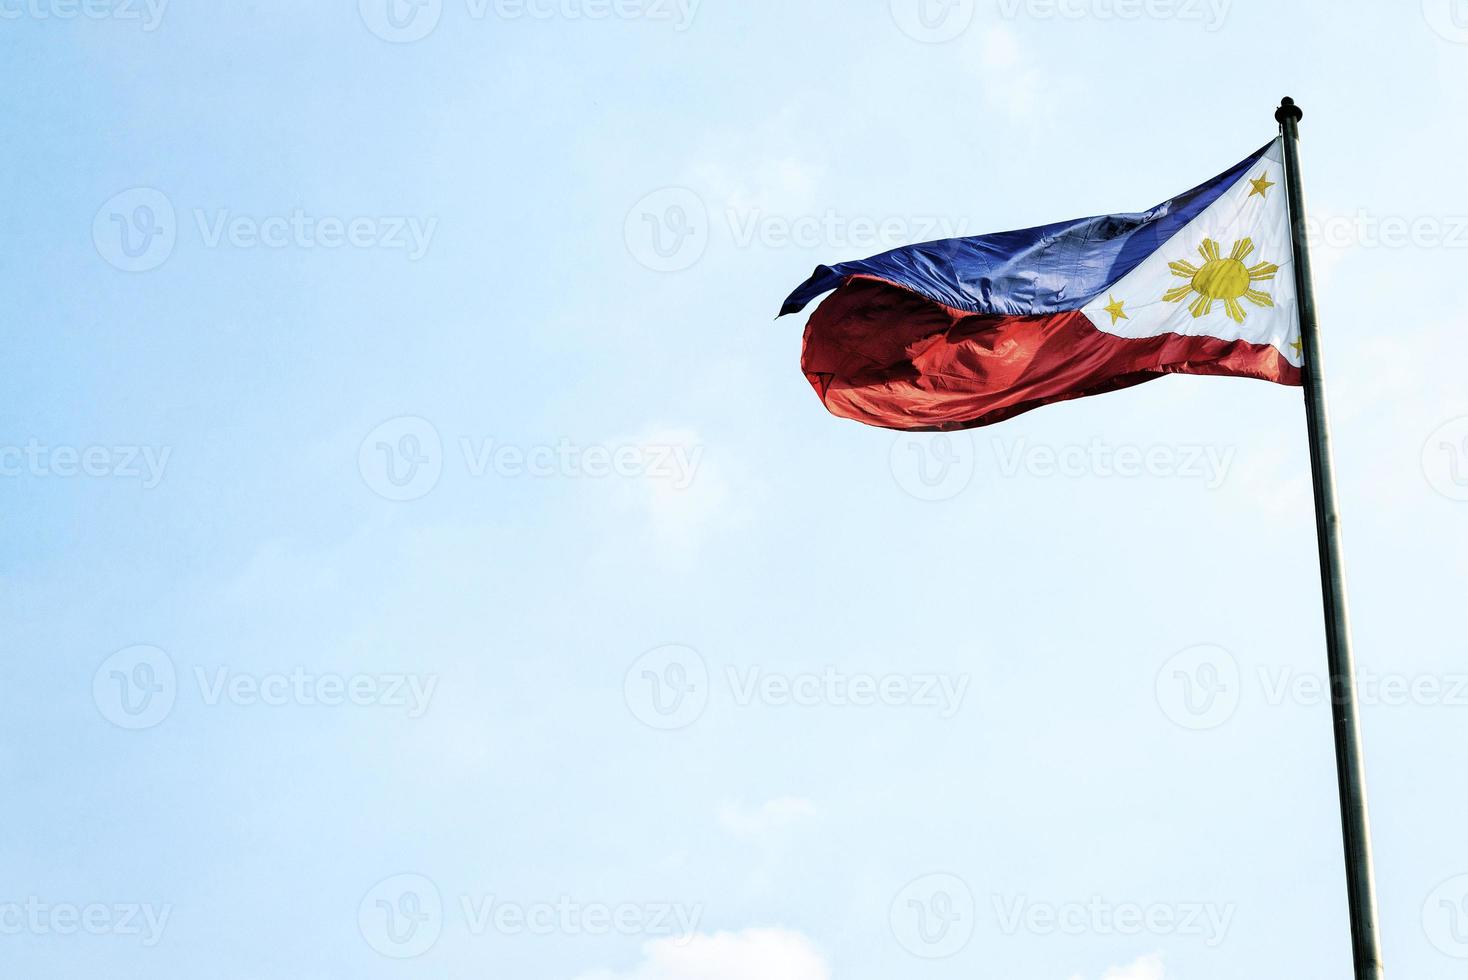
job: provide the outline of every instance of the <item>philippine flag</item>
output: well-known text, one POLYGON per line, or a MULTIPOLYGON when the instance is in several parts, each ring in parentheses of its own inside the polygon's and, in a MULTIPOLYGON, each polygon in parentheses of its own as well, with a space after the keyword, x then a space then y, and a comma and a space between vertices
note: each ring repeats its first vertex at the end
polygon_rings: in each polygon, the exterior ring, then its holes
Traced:
POLYGON ((801 311, 815 297, 834 289, 810 318, 804 337, 802 368, 830 413, 876 426, 908 430, 951 430, 988 425, 1046 404, 1129 387, 1168 374, 1228 375, 1300 386, 1302 357, 1282 145, 1277 139, 1223 174, 1144 213, 1099 216, 1023 230, 902 247, 865 260, 822 266, 786 300, 780 315, 801 311))

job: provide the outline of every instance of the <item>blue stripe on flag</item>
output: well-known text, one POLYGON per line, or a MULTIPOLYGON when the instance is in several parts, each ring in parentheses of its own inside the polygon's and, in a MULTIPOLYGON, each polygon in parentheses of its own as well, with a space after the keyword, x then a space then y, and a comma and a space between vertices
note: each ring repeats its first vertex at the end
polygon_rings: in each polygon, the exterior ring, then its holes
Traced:
POLYGON ((1231 187, 1271 147, 1271 143, 1219 176, 1143 213, 1097 216, 1021 230, 900 247, 872 258, 818 267, 813 275, 787 298, 780 315, 798 312, 816 297, 841 285, 849 276, 868 275, 900 285, 943 305, 972 313, 1015 315, 1043 314, 1079 309, 1126 275, 1231 187))

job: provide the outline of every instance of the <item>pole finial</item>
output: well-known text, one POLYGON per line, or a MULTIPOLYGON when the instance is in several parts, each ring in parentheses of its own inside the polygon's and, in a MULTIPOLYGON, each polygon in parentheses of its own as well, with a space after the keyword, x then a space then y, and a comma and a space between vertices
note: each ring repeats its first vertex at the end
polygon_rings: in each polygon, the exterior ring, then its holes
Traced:
POLYGON ((1298 123, 1303 117, 1303 112, 1295 103, 1291 97, 1286 96, 1282 99, 1281 104, 1275 114, 1276 121, 1282 124, 1289 118, 1298 123))

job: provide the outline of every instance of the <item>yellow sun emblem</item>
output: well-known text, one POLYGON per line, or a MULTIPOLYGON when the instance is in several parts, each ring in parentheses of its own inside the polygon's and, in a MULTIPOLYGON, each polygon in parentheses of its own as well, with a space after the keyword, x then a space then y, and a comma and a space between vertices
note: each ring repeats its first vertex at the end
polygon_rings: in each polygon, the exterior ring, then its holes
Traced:
POLYGON ((1235 244, 1229 257, 1222 258, 1219 244, 1211 239, 1205 239, 1198 249, 1205 261, 1201 269, 1186 261, 1173 261, 1169 266, 1175 275, 1190 280, 1187 284, 1169 290, 1163 297, 1164 301, 1178 302, 1195 292, 1199 294, 1189 307, 1195 319, 1210 313, 1214 302, 1223 301, 1227 315, 1237 323, 1243 323, 1247 315, 1239 299, 1247 299, 1258 307, 1274 307, 1273 296, 1252 287, 1252 283, 1274 279, 1279 267, 1271 263, 1262 263, 1249 267, 1243 262, 1254 250, 1253 240, 1246 238, 1235 244))

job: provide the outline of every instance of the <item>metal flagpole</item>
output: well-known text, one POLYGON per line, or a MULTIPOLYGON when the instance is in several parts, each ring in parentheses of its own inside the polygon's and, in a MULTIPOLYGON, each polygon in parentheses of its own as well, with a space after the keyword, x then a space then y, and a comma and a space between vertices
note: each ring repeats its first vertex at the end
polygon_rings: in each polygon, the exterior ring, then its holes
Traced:
POLYGON ((1295 276, 1303 347, 1303 379, 1314 488, 1336 758, 1356 980, 1381 980, 1383 974, 1378 933, 1373 863, 1353 657, 1351 646, 1330 433, 1322 368, 1321 349, 1305 223, 1306 214, 1298 153, 1298 124, 1304 113, 1286 96, 1275 114, 1283 135, 1287 196, 1291 218, 1295 276))

